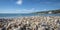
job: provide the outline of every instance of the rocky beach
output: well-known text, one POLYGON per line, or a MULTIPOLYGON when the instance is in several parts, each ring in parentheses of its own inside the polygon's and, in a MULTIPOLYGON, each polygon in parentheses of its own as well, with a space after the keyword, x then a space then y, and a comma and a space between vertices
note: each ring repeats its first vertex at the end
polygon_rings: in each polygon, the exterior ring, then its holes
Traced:
POLYGON ((0 30, 60 30, 60 16, 30 16, 28 17, 24 17, 12 18, 8 19, 10 18, 0 18, 0 30))

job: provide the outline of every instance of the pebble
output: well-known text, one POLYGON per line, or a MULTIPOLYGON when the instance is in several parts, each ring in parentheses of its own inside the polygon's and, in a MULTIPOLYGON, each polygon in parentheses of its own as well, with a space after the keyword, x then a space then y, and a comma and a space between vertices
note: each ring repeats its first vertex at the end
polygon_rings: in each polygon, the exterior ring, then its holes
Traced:
POLYGON ((60 30, 60 16, 29 16, 31 17, 26 17, 14 18, 13 19, 9 18, 11 19, 7 18, 8 19, 4 18, 6 19, 2 18, 2 20, 0 17, 0 30, 60 30), (6 27, 2 26, 5 25, 6 25, 6 27))

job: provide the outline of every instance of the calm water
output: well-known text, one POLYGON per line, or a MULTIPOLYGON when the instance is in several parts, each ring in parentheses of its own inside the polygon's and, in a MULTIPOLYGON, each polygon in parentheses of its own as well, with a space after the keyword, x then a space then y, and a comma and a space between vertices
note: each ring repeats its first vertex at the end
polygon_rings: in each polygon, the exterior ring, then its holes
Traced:
POLYGON ((3 17, 15 17, 26 16, 38 16, 36 15, 43 16, 60 16, 60 14, 0 14, 0 18, 3 17))

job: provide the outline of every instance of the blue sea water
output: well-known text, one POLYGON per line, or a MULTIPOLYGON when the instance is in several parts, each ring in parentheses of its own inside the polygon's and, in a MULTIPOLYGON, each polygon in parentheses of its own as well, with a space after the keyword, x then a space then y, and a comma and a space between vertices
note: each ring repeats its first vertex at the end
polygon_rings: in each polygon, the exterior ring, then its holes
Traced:
POLYGON ((3 17, 15 17, 26 16, 38 16, 36 15, 43 16, 60 16, 60 14, 22 14, 16 13, 18 14, 0 14, 0 18, 3 17))
POLYGON ((24 16, 22 17, 27 16, 35 16, 37 14, 18 14, 20 13, 14 14, 16 13, 12 14, 11 13, 9 14, 0 14, 0 18, 3 17, 19 17, 24 16))

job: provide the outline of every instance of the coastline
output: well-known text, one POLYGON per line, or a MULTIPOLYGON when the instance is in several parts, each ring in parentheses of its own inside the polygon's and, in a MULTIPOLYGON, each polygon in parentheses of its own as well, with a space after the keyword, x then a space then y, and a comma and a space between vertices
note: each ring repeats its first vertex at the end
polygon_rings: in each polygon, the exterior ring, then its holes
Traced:
POLYGON ((29 17, 25 16, 27 17, 22 17, 10 18, 11 19, 7 18, 3 18, 1 19, 0 17, 0 30, 4 29, 7 30, 23 30, 21 29, 25 30, 23 29, 30 30, 47 30, 45 29, 50 30, 59 30, 60 28, 60 16, 27 16, 29 17))

